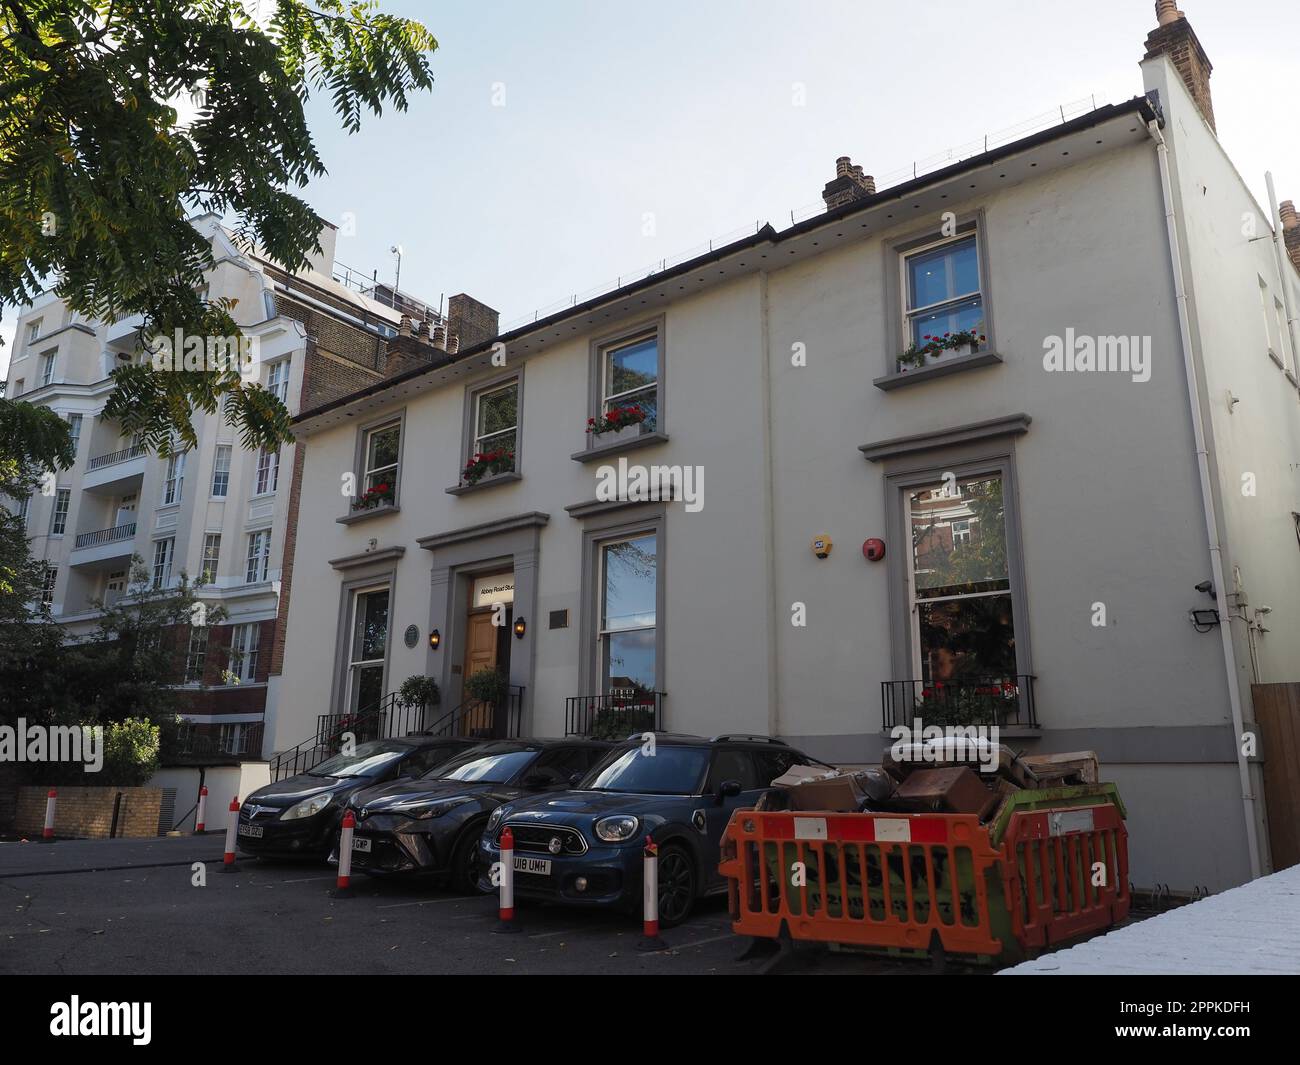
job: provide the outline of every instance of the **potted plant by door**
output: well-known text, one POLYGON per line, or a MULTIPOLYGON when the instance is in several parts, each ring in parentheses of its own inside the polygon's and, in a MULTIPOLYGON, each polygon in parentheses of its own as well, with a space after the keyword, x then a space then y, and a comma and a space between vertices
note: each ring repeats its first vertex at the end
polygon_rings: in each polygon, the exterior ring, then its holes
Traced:
POLYGON ((494 707, 499 707, 504 701, 509 687, 507 675, 501 670, 494 668, 485 668, 471 675, 464 683, 464 691, 467 696, 477 699, 494 707))

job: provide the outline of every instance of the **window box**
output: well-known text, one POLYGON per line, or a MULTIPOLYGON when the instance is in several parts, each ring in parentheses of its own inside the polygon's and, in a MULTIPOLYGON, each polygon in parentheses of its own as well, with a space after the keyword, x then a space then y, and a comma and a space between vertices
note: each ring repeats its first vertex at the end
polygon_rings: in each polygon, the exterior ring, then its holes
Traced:
POLYGON ((516 471, 510 471, 483 477, 472 483, 461 483, 453 487, 446 489, 447 494, 461 495, 503 484, 517 482, 522 479, 522 475, 516 471))
POLYGON ((486 478, 515 472, 515 454, 513 449, 501 448, 486 452, 475 452, 467 462, 461 473, 460 485, 470 487, 477 485, 486 478))
POLYGON ((668 442, 669 438, 668 434, 660 431, 649 431, 640 426, 635 426, 640 432, 625 431, 615 434, 603 434, 600 444, 572 454, 571 459, 578 462, 587 463, 602 460, 614 455, 644 447, 668 442))

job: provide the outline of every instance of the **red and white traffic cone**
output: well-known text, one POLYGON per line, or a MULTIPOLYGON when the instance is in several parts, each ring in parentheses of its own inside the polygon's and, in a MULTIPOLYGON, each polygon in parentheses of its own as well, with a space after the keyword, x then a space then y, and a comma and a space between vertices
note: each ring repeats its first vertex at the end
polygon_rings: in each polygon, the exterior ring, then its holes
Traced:
POLYGON ((205 830, 205 825, 206 803, 208 794, 208 790, 206 786, 201 786, 197 806, 195 834, 202 834, 205 830))
POLYGON ((350 876, 355 818, 351 810, 347 810, 344 815, 341 825, 339 844, 338 872, 334 897, 341 898, 349 898, 354 895, 350 883, 350 876))
POLYGON ((57 792, 56 788, 50 788, 47 793, 47 801, 42 838, 42 842, 53 842, 57 792))
POLYGON ((666 945, 659 935, 658 904, 658 845, 647 835, 644 848, 643 891, 643 935, 638 944, 638 950, 656 950, 665 949, 666 945))
POLYGON ((239 816, 240 804, 236 796, 231 802, 229 809, 229 818, 226 833, 223 872, 235 872, 236 849, 236 836, 239 816))
POLYGON ((507 826, 503 831, 500 838, 500 880, 499 923, 495 931, 502 933, 518 932, 519 928, 514 922, 514 884, 513 880, 514 868, 513 864, 514 840, 512 830, 507 826))

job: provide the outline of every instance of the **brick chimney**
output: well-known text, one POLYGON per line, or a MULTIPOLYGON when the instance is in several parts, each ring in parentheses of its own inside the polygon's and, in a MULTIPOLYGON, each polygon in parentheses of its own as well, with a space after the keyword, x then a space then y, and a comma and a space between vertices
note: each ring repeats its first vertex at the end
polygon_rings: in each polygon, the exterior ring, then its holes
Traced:
POLYGON ((1146 38, 1146 59, 1166 54, 1179 73, 1189 93, 1211 128, 1215 130, 1215 124, 1209 82, 1212 66, 1187 18, 1177 7, 1175 0, 1158 0, 1155 5, 1158 25, 1146 38))
POLYGON ((459 347, 468 350, 497 336, 499 331, 499 312, 462 292, 448 299, 448 315, 447 334, 458 338, 459 347))
POLYGON ((1297 270, 1300 270, 1300 219, 1293 201, 1287 200, 1280 203, 1279 210, 1282 226, 1282 233, 1287 253, 1297 270))
POLYGON ((863 174, 862 166, 852 165, 850 157, 845 156, 836 159, 836 177, 825 185, 822 195, 828 212, 854 201, 874 195, 876 191, 874 177, 863 174))

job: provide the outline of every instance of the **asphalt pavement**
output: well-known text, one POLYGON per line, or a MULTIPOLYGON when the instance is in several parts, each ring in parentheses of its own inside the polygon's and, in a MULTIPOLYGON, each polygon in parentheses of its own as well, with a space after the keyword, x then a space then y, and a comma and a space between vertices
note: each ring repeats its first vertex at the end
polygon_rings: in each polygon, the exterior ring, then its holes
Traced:
MULTIPOLYGON (((517 910, 518 933, 499 934, 496 897, 463 897, 421 880, 375 880, 355 876, 353 898, 334 898, 335 870, 325 865, 240 859, 231 874, 222 870, 223 836, 210 835, 143 840, 63 841, 52 843, 0 843, 0 973, 19 974, 490 974, 756 974, 766 959, 740 959, 749 941, 732 933, 723 898, 705 900, 686 925, 662 931, 663 950, 640 950, 641 924, 622 914, 523 904, 517 910)), ((799 953, 782 963, 782 971, 809 974, 931 974, 930 964, 816 950, 799 953)))

